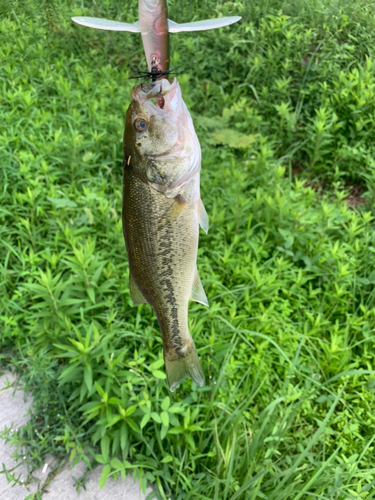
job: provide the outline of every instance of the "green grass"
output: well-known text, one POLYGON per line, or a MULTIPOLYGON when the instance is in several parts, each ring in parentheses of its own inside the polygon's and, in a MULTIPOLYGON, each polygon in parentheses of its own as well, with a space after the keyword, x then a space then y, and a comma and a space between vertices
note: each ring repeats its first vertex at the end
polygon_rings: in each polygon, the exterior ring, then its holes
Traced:
MULTIPOLYGON (((170 17, 178 22, 239 13, 243 22, 220 31, 172 36, 173 66, 178 66, 184 98, 193 116, 203 153, 201 191, 210 220, 210 233, 201 235, 198 266, 211 307, 190 304, 189 323, 208 382, 202 389, 187 381, 176 394, 170 394, 165 379, 160 331, 150 306, 132 307, 128 285, 128 268, 121 227, 122 139, 125 112, 134 80, 127 80, 131 69, 145 69, 141 41, 137 35, 99 32, 71 25, 69 15, 88 15, 136 21, 136 2, 108 1, 83 7, 79 1, 40 3, 40 10, 31 9, 32 2, 18 2, 11 12, 10 1, 0 23, 0 319, 0 363, 3 368, 13 366, 36 401, 28 423, 16 432, 6 428, 1 437, 13 444, 20 463, 26 455, 29 469, 28 485, 47 452, 59 457, 56 467, 30 500, 38 500, 64 460, 85 461, 89 468, 104 463, 101 485, 110 477, 134 473, 144 489, 149 481, 155 485, 154 498, 231 500, 368 499, 375 498, 374 439, 375 376, 374 365, 375 324, 374 113, 375 71, 373 48, 375 20, 371 1, 337 1, 170 2, 170 17), (352 182, 361 185, 363 202, 353 211, 345 201, 352 182)), ((17 469, 3 472, 17 483, 17 469)), ((84 486, 85 477, 76 479, 78 489, 84 486)))

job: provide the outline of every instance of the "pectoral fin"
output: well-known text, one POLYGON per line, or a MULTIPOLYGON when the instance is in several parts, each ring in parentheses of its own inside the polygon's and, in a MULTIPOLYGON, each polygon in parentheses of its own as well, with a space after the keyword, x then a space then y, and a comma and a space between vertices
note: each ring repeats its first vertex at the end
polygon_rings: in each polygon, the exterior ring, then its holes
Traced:
POLYGON ((242 18, 239 16, 232 16, 228 17, 218 18, 179 24, 175 22, 168 19, 168 31, 171 33, 186 32, 208 30, 214 29, 230 25, 240 20, 242 18))
POLYGON ((135 307, 136 306, 144 303, 148 303, 136 284, 131 274, 130 273, 129 280, 130 295, 135 307))
POLYGON ((207 213, 203 204, 202 200, 200 199, 198 203, 198 211, 199 223, 202 229, 207 233, 209 228, 209 219, 207 213))
POLYGON ((168 208, 161 218, 164 224, 168 224, 172 225, 176 223, 183 211, 186 206, 186 204, 183 200, 179 201, 174 200, 170 207, 168 208))
POLYGON ((76 23, 87 27, 104 30, 115 31, 140 32, 139 20, 132 24, 115 21, 104 19, 89 17, 73 17, 72 20, 76 23))
POLYGON ((191 293, 190 300, 198 302, 208 307, 208 301, 199 276, 198 270, 196 268, 193 284, 191 293))

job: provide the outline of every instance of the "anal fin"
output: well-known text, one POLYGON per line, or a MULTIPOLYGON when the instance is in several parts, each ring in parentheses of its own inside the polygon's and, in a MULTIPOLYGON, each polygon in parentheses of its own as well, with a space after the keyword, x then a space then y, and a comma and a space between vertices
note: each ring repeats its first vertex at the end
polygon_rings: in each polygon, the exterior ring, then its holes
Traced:
POLYGON ((201 303, 202 304, 208 307, 208 300, 207 298, 201 282, 197 268, 196 267, 195 274, 191 293, 190 300, 201 303))
POLYGON ((198 211, 199 223, 202 229, 207 233, 209 228, 209 219, 207 213, 203 204, 202 200, 200 199, 198 203, 198 211))
POLYGON ((135 306, 145 303, 148 303, 136 284, 131 274, 130 273, 129 280, 130 295, 134 305, 135 306))

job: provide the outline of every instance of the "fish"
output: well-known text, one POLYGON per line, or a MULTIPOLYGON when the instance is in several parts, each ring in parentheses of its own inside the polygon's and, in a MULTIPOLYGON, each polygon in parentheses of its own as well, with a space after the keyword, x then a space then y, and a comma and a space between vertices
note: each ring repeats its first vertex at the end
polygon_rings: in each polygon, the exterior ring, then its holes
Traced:
POLYGON ((122 214, 123 230, 129 265, 129 284, 131 297, 134 305, 146 303, 151 305, 157 317, 162 337, 164 362, 169 387, 172 393, 183 379, 190 378, 200 387, 204 386, 205 379, 194 342, 188 329, 188 301, 193 300, 209 306, 197 269, 197 256, 199 233, 199 224, 207 233, 209 224, 207 213, 200 197, 201 150, 192 119, 182 98, 180 86, 176 78, 164 79, 135 86, 131 92, 131 101, 126 113, 124 140, 123 183, 123 207, 122 214), (152 102, 161 96, 165 99, 163 109, 152 102))

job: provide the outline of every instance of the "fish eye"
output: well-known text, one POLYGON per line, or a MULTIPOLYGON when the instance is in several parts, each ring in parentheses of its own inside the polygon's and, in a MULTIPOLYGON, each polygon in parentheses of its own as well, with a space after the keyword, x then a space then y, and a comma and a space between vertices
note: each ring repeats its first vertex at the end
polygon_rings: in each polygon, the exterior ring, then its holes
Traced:
POLYGON ((146 120, 142 118, 137 118, 134 123, 135 129, 139 132, 143 132, 146 130, 147 126, 147 124, 146 120))

